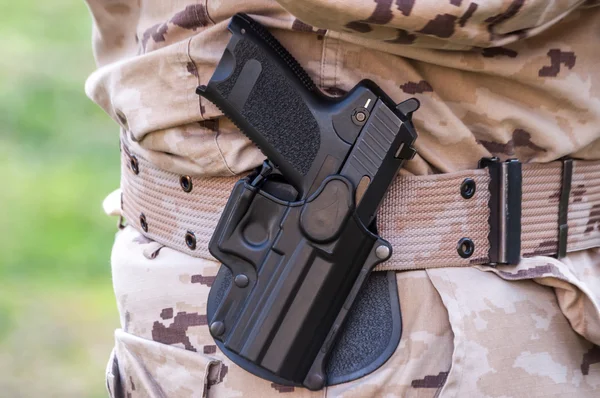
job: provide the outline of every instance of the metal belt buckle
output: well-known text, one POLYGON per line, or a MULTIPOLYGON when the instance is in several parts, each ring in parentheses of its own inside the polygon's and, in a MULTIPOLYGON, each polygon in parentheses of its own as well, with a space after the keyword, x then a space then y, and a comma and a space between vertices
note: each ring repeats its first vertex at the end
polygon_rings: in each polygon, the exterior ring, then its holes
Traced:
POLYGON ((479 168, 487 168, 491 179, 489 184, 490 198, 489 202, 490 212, 489 222, 490 228, 489 236, 490 248, 489 253, 490 265, 511 264, 519 264, 521 253, 521 222, 522 188, 522 163, 516 159, 510 159, 503 162, 496 157, 480 159, 479 168))

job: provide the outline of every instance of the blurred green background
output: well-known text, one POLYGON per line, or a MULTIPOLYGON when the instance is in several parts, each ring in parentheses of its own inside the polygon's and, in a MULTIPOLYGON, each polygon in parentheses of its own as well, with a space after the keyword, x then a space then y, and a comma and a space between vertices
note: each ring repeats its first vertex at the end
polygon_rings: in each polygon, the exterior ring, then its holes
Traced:
POLYGON ((110 275, 110 250, 115 231, 116 220, 105 216, 101 207, 102 199, 119 185, 118 127, 84 95, 84 80, 95 68, 91 48, 91 20, 84 1, 58 0, 47 2, 25 0, 0 2, 0 175, 2 182, 0 189, 0 397, 105 397, 104 368, 113 343, 113 330, 118 326, 118 317, 112 294, 110 275))

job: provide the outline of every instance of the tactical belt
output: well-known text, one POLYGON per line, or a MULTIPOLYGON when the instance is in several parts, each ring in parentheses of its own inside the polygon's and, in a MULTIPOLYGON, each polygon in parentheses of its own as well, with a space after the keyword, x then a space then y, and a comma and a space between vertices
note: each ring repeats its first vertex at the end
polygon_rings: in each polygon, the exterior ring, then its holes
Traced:
MULTIPOLYGON (((542 164, 492 161, 478 169, 424 176, 397 176, 378 212, 377 225, 379 234, 391 243, 393 250, 392 258, 377 266, 376 270, 405 270, 490 264, 515 263, 515 259, 540 255, 562 257, 566 253, 600 246, 600 161, 567 160, 542 164)), ((122 172, 123 214, 132 226, 148 237, 166 246, 195 257, 213 259, 208 250, 208 245, 237 177, 199 178, 179 175, 159 169, 141 156, 132 153, 123 145, 122 156, 122 172)))

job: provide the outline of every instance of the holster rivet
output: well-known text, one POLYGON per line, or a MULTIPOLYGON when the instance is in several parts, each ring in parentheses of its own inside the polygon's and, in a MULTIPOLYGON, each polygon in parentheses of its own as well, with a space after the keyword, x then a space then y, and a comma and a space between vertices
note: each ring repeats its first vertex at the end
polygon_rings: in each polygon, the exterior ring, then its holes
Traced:
POLYGON ((210 327, 210 331, 213 336, 221 336, 225 331, 225 325, 220 321, 216 321, 211 323, 210 327))
POLYGON ((237 287, 243 288, 249 285, 249 278, 244 274, 239 274, 234 278, 234 282, 237 287))
POLYGON ((383 260, 387 259, 390 255, 390 250, 388 246, 383 245, 379 245, 376 249, 375 253, 378 258, 382 260, 383 260))

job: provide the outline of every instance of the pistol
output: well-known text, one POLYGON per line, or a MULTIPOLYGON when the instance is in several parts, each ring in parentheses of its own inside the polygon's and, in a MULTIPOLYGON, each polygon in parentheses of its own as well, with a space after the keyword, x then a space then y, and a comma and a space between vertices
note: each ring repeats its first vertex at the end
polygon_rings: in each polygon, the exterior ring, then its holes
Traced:
POLYGON ((373 81, 363 80, 341 98, 335 98, 322 94, 295 59, 263 26, 245 14, 235 14, 229 25, 232 36, 208 85, 197 87, 197 93, 214 103, 267 156, 263 165, 236 183, 210 242, 209 251, 230 271, 231 281, 226 290, 212 286, 209 298, 209 329, 218 346, 235 363, 257 375, 283 384, 304 386, 316 391, 328 383, 324 371, 328 355, 358 292, 372 269, 391 256, 391 245, 376 234, 375 221, 377 209, 403 162, 415 156, 413 145, 417 136, 410 117, 420 104, 414 97, 396 105, 373 81))

